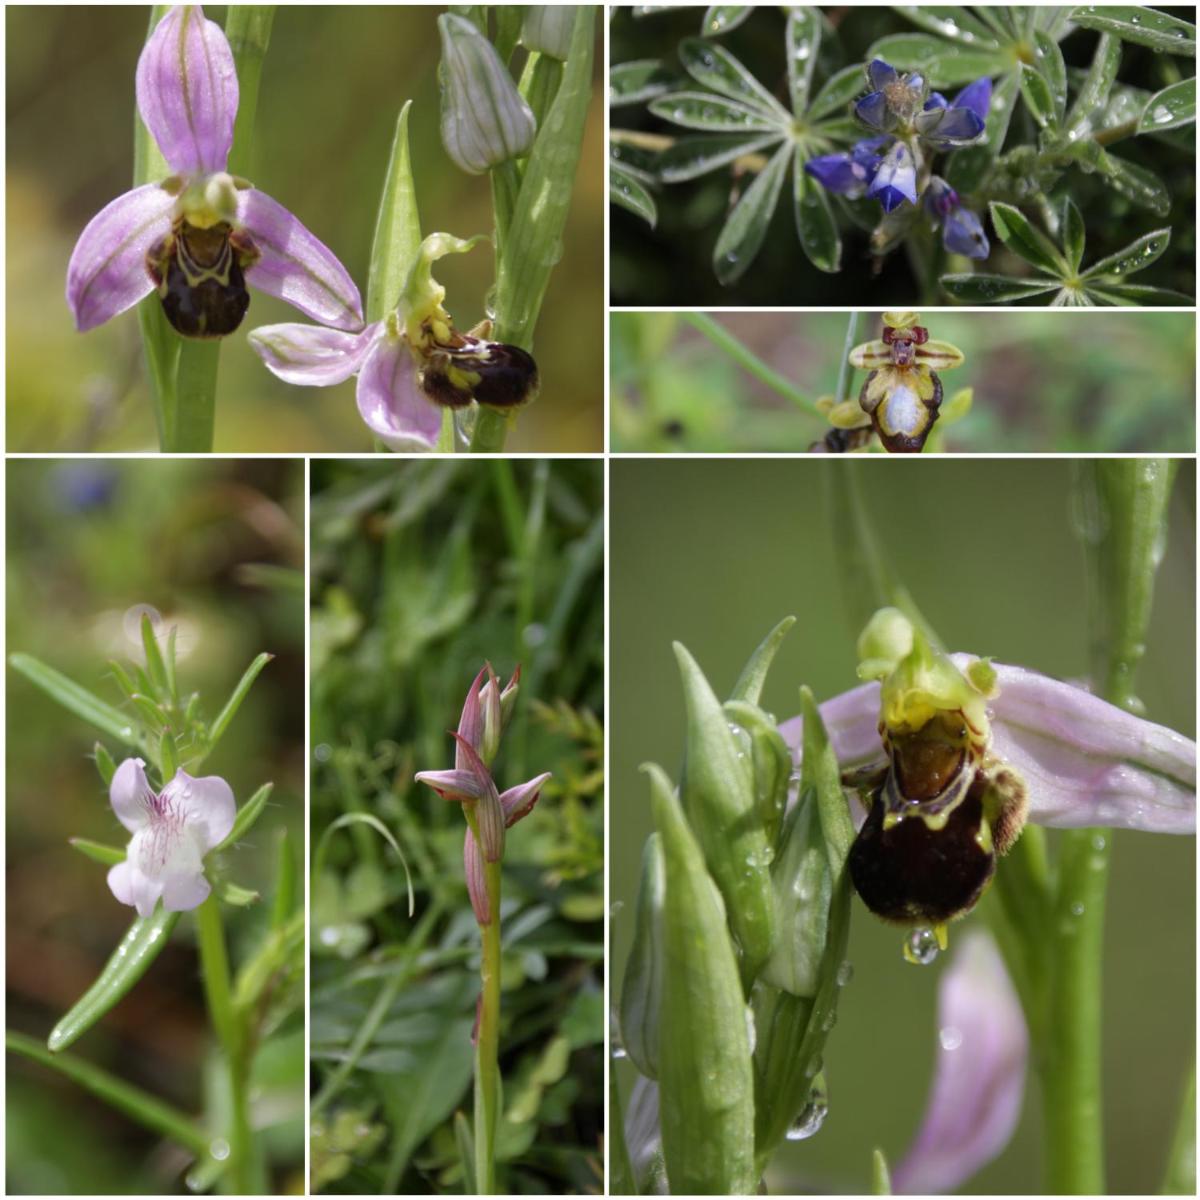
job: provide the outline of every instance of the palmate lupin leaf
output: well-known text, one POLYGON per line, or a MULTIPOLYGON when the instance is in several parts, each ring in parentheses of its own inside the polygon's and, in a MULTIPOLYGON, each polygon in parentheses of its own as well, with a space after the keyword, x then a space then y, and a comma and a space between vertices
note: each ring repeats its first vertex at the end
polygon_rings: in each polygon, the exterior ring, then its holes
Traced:
POLYGON ((1166 289, 1126 283, 1127 278, 1155 262, 1166 250, 1172 234, 1168 227, 1141 236, 1116 253, 1080 272, 1085 243, 1083 222, 1076 206, 1068 199, 1061 224, 1065 248, 1061 251, 1014 206, 993 201, 991 208, 993 226, 1006 246, 1040 272, 1030 279, 979 273, 942 276, 941 284, 951 296, 968 303, 1004 303, 1054 293, 1049 304, 1058 307, 1134 304, 1178 304, 1191 302, 1186 296, 1166 289))

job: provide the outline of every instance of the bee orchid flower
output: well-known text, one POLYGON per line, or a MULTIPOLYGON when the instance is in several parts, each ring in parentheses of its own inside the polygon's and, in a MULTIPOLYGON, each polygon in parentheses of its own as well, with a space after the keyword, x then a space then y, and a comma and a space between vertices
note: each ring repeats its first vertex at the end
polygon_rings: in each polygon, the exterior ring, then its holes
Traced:
POLYGON ((223 842, 232 829, 236 813, 236 801, 228 782, 217 776, 194 778, 180 769, 159 793, 154 791, 146 776, 142 758, 125 759, 115 771, 110 786, 110 801, 117 817, 132 835, 125 859, 111 868, 106 881, 118 901, 135 907, 142 918, 150 917, 160 899, 166 912, 191 911, 205 901, 212 890, 204 872, 203 857, 223 842))
POLYGON ((284 300, 312 318, 344 330, 360 329, 364 321, 358 288, 334 254, 291 213, 265 193, 226 172, 240 94, 234 60, 226 34, 196 6, 176 6, 163 17, 147 41, 136 68, 137 108, 172 173, 167 178, 138 186, 109 203, 86 225, 70 257, 65 294, 79 332, 90 330, 125 311, 156 290, 170 324, 183 336, 209 338, 227 335, 239 326, 249 305, 248 285, 284 300))
POLYGON ((250 343, 270 371, 285 382, 303 386, 331 386, 357 375, 357 401, 360 415, 372 432, 393 450, 428 451, 438 445, 443 408, 464 409, 475 403, 511 411, 536 397, 539 376, 534 358, 521 348, 487 340, 488 324, 466 334, 458 332, 444 306, 445 289, 432 278, 432 263, 447 254, 468 252, 481 238, 460 239, 445 233, 433 233, 423 240, 395 312, 358 333, 294 323, 258 327, 249 336, 250 343))

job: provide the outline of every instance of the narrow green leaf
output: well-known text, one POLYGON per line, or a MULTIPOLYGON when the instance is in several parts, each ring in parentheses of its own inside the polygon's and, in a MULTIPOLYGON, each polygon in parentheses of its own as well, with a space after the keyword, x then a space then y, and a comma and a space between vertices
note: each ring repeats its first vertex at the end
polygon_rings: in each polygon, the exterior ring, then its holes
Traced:
POLYGON ((74 837, 67 840, 71 846, 82 853, 87 857, 105 866, 112 866, 124 861, 126 857, 126 851, 118 847, 110 846, 84 838, 74 837))
POLYGON ((117 766, 105 746, 99 742, 94 743, 93 757, 98 771, 105 787, 110 786, 117 766))
POLYGON ((713 132, 768 132, 779 125, 758 109, 705 92, 686 91, 666 94, 651 101, 648 106, 652 113, 667 121, 685 128, 713 132))
POLYGON ((1056 124, 1060 124, 1065 116, 1068 91, 1066 68, 1062 52, 1056 40, 1041 30, 1035 30, 1034 35, 1035 47, 1038 69, 1048 85, 1053 100, 1056 124))
POLYGON ((1110 34, 1123 40, 1146 46, 1163 53, 1195 57, 1195 28, 1193 24, 1151 8, 1138 6, 1088 6, 1074 8, 1070 19, 1078 26, 1110 34))
POLYGON ((272 901, 271 927, 274 931, 282 929, 295 908, 297 887, 297 871, 295 858, 292 852, 290 836, 285 826, 280 836, 276 859, 275 889, 272 901))
POLYGON ((1086 76, 1073 105, 1066 123, 1067 134, 1077 137, 1090 135, 1093 131, 1095 114, 1107 104, 1120 64, 1122 49, 1120 40, 1108 34, 1102 34, 1098 42, 1086 76))
POLYGON ((61 1018, 46 1041, 50 1051, 57 1052, 67 1048, 118 1003, 140 979, 165 945, 179 917, 180 913, 167 913, 159 903, 149 918, 137 917, 94 983, 66 1015, 61 1018))
POLYGON ((1018 279, 1004 276, 985 274, 952 274, 942 276, 939 281, 944 290, 952 297, 965 303, 988 304, 1002 304, 1039 295, 1056 290, 1061 286, 1061 281, 1056 279, 1018 279))
POLYGON ((1112 188, 1131 201, 1161 217, 1169 213, 1171 206, 1170 193, 1164 181, 1148 169, 1111 154, 1104 154, 1102 171, 1112 188))
POLYGON ((231 831, 216 849, 219 851, 232 847, 248 833, 266 807, 273 789, 273 783, 266 783, 260 787, 238 811, 231 831))
POLYGON ((1101 281, 1100 289, 1093 283, 1088 285, 1088 294, 1092 296, 1100 296, 1109 304, 1131 304, 1141 306, 1193 306, 1195 302, 1193 297, 1173 290, 1144 285, 1131 284, 1121 285, 1101 281))
POLYGON ((469 1119, 462 1111, 456 1111, 454 1119, 454 1128, 455 1142, 464 1175, 464 1195, 477 1195, 474 1165, 474 1139, 469 1119))
POLYGON ((727 285, 737 281, 751 265, 765 240, 771 218, 776 207, 792 154, 792 147, 785 142, 776 152, 733 209, 719 235, 713 253, 713 269, 720 283, 727 285))
POLYGON ((247 907, 261 901, 261 895, 256 891, 242 887, 230 880, 219 880, 214 890, 217 899, 222 903, 235 907, 247 907))
POLYGON ((662 151, 658 159, 659 177, 666 183, 676 183, 691 180, 724 166, 743 156, 756 153, 780 141, 782 136, 774 133, 763 138, 739 134, 704 137, 681 138, 662 151))
POLYGON ((743 23, 754 9, 754 5, 710 5, 701 22, 702 33, 707 36, 718 36, 729 32, 743 23))
POLYGON ((408 138, 408 121, 412 100, 405 102, 398 117, 377 216, 369 265, 366 304, 366 318, 368 322, 383 320, 397 305, 401 291, 415 260, 421 240, 421 227, 412 172, 408 138))
POLYGON ((1195 119, 1196 81, 1194 76, 1168 86, 1156 93, 1147 103, 1138 125, 1138 133, 1159 132, 1193 123, 1195 119))
POLYGON ((669 90, 677 84, 677 78, 658 58, 632 61, 613 65, 609 71, 609 108, 643 103, 669 90))
POLYGON ((804 172, 804 155, 798 146, 795 151, 793 176, 794 192, 794 212, 797 230, 801 245, 810 262, 820 270, 827 273, 837 273, 840 269, 842 245, 837 225, 825 190, 804 172))
POLYGON ((769 847, 775 846, 784 812, 792 766, 791 755, 774 718, 756 705, 731 699, 723 707, 730 723, 738 728, 737 737, 743 746, 748 745, 755 806, 769 847))
POLYGON ((133 1086, 86 1061, 69 1054, 51 1054, 33 1039, 16 1032, 7 1032, 6 1048, 67 1077, 110 1106, 149 1130, 174 1141, 199 1158, 206 1158, 209 1152, 210 1136, 185 1115, 149 1093, 133 1086))
POLYGON ((1086 243, 1086 235, 1084 223, 1080 211, 1072 199, 1068 198, 1065 203, 1062 222, 1064 249, 1072 273, 1078 274, 1083 259, 1086 243))
POLYGON ((214 748, 232 721, 258 675, 274 656, 268 653, 261 653, 254 659, 241 678, 220 713, 211 726, 209 737, 209 751, 214 748))
POLYGON ((830 870, 835 879, 841 874, 855 836, 855 832, 841 784, 839 764, 833 750, 818 706, 810 689, 804 685, 800 690, 803 721, 803 748, 801 774, 801 789, 815 791, 818 812, 830 870))
POLYGON ((653 228, 657 219, 657 211, 655 199, 645 186, 622 165, 610 159, 609 170, 609 197, 611 202, 615 203, 642 218, 653 228))
POLYGON ((686 764, 681 796, 710 870, 724 897, 731 928, 742 949, 744 970, 749 979, 770 953, 773 936, 773 904, 769 869, 771 853, 755 800, 750 767, 736 740, 720 702, 694 659, 680 643, 674 643, 687 709, 686 764))
POLYGON ((1063 276, 1069 273, 1067 261, 1057 247, 1016 208, 1004 203, 993 201, 990 206, 992 221, 998 235, 1008 248, 1039 270, 1051 275, 1063 276))
POLYGON ((1081 277, 1085 280, 1092 280, 1101 277, 1117 276, 1123 278, 1142 270, 1157 260, 1165 251, 1171 240, 1171 229, 1167 227, 1142 236, 1114 254, 1092 265, 1081 277))
POLYGON ((174 738, 168 729, 164 728, 159 739, 159 763, 164 783, 174 777, 179 767, 177 750, 174 738))
POLYGON ((933 88, 970 83, 983 76, 1000 76, 1010 69, 1011 61, 1003 51, 984 47, 970 47, 949 43, 939 38, 921 33, 912 34, 904 33, 884 37, 875 42, 865 56, 868 61, 878 57, 903 72, 920 70, 933 88))
POLYGON ((766 636, 755 650, 744 667, 730 695, 730 700, 757 705, 770 667, 784 638, 796 622, 795 616, 787 616, 780 621, 766 636))
POLYGON ((1027 108, 1041 129, 1053 131, 1057 129, 1058 123, 1055 101, 1049 84, 1041 72, 1030 66, 1022 63, 1020 77, 1020 89, 1027 108))
POLYGON ((779 121, 788 122, 792 116, 736 57, 719 45, 702 38, 686 38, 679 44, 678 53, 686 70, 696 81, 718 93, 756 108, 779 121))
POLYGON ((575 25, 561 84, 526 162, 521 187, 508 232, 496 288, 496 340, 532 350, 535 327, 552 270, 560 258, 562 234, 574 191, 574 182, 590 98, 595 34, 595 5, 579 5, 575 11, 575 25))
POLYGON ((137 731, 125 715, 61 673, 29 655, 18 653, 10 656, 10 665, 67 710, 121 743, 130 746, 137 746, 140 740, 137 731))
POLYGON ((759 1183, 753 1156, 754 1118, 753 1076, 745 1004, 735 955, 718 892, 705 870, 704 857, 664 773, 653 765, 643 768, 650 775, 654 824, 662 840, 665 871, 664 935, 666 954, 660 1048, 660 1104, 663 1151, 672 1194, 752 1195, 759 1183))
POLYGON ((319 878, 323 868, 328 845, 332 834, 338 830, 360 824, 368 826, 376 831, 392 848, 400 860, 405 875, 408 893, 408 904, 409 916, 413 914, 415 902, 411 875, 407 860, 399 843, 394 836, 380 820, 372 814, 357 811, 345 814, 331 822, 322 833, 319 839, 313 856, 311 870, 312 878, 319 878))
POLYGON ((995 49, 1000 48, 995 32, 981 21, 967 8, 955 6, 933 7, 899 5, 894 7, 897 12, 922 29, 948 40, 972 48, 995 49))
POLYGON ((862 66, 858 64, 853 64, 838 71, 825 82, 813 98, 807 113, 807 119, 810 123, 819 121, 823 118, 840 110, 844 111, 850 103, 866 90, 866 82, 862 66))
POLYGON ((608 1141, 609 1145, 609 1194, 624 1196, 638 1195, 639 1191, 627 1144, 625 1139, 623 1107, 621 1103, 616 1069, 609 1067, 608 1141))
POLYGON ((822 19, 819 10, 813 7, 792 6, 788 11, 785 35, 788 75, 792 112, 797 115, 804 113, 808 105, 814 68, 816 64, 821 39, 822 19))
POLYGON ((890 1172, 887 1161, 882 1150, 878 1147, 873 1150, 872 1157, 871 1184, 871 1195, 885 1196, 892 1194, 892 1188, 890 1172))
POLYGON ((626 963, 619 1004, 619 1020, 622 1045, 632 1062, 643 1075, 653 1079, 658 1077, 659 1047, 659 1027, 664 984, 663 975, 665 967, 664 931, 665 871, 661 836, 655 832, 646 841, 643 848, 641 873, 637 895, 633 943, 626 963))

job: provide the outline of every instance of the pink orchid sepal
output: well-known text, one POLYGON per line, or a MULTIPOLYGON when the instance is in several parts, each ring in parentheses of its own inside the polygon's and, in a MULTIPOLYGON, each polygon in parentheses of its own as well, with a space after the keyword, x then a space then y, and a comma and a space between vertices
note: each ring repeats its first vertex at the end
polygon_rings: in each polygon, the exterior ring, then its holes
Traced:
MULTIPOLYGON (((1074 684, 1056 680, 1027 669, 992 662, 994 692, 987 703, 993 754, 1024 777, 1029 797, 1028 819, 1038 824, 1062 828, 1105 826, 1163 833, 1195 834, 1196 745, 1192 739, 1115 707, 1074 684)), ((880 758, 880 683, 870 682, 840 694, 819 707, 839 764, 846 769, 880 758)), ((798 716, 779 726, 795 760, 799 761, 803 720, 798 716)), ((961 652, 948 657, 965 675, 985 660, 961 652)))
POLYGON ((347 331, 363 327, 362 301, 355 283, 334 254, 282 205, 226 170, 240 94, 233 54, 223 31, 196 6, 175 6, 162 18, 143 48, 136 72, 137 109, 173 174, 162 180, 141 185, 112 201, 87 224, 72 253, 67 270, 66 299, 81 333, 104 323, 158 290, 170 323, 185 337, 222 337, 238 327, 249 303, 246 284, 284 300, 314 319, 347 331))
POLYGON ((119 902, 136 907, 140 917, 149 917, 160 900, 167 912, 188 911, 206 901, 212 889, 204 873, 204 856, 223 842, 233 828, 237 805, 229 783, 217 776, 195 778, 180 769, 159 793, 150 786, 141 758, 129 758, 120 763, 110 783, 110 801, 117 817, 132 835, 124 861, 113 866, 108 873, 108 885, 119 902))

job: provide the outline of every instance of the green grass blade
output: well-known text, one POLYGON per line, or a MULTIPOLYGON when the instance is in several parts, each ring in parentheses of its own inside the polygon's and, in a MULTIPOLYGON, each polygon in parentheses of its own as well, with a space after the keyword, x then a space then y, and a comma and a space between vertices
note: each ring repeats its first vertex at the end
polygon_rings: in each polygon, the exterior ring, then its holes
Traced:
POLYGON ((254 660, 240 679, 233 692, 211 727, 209 737, 209 752, 214 748, 232 721, 255 680, 264 667, 275 657, 268 653, 261 653, 254 660))
POLYGON ((18 653, 10 656, 10 664, 36 686, 69 711, 123 744, 133 747, 140 745, 138 732, 125 715, 55 669, 26 654, 18 653))

